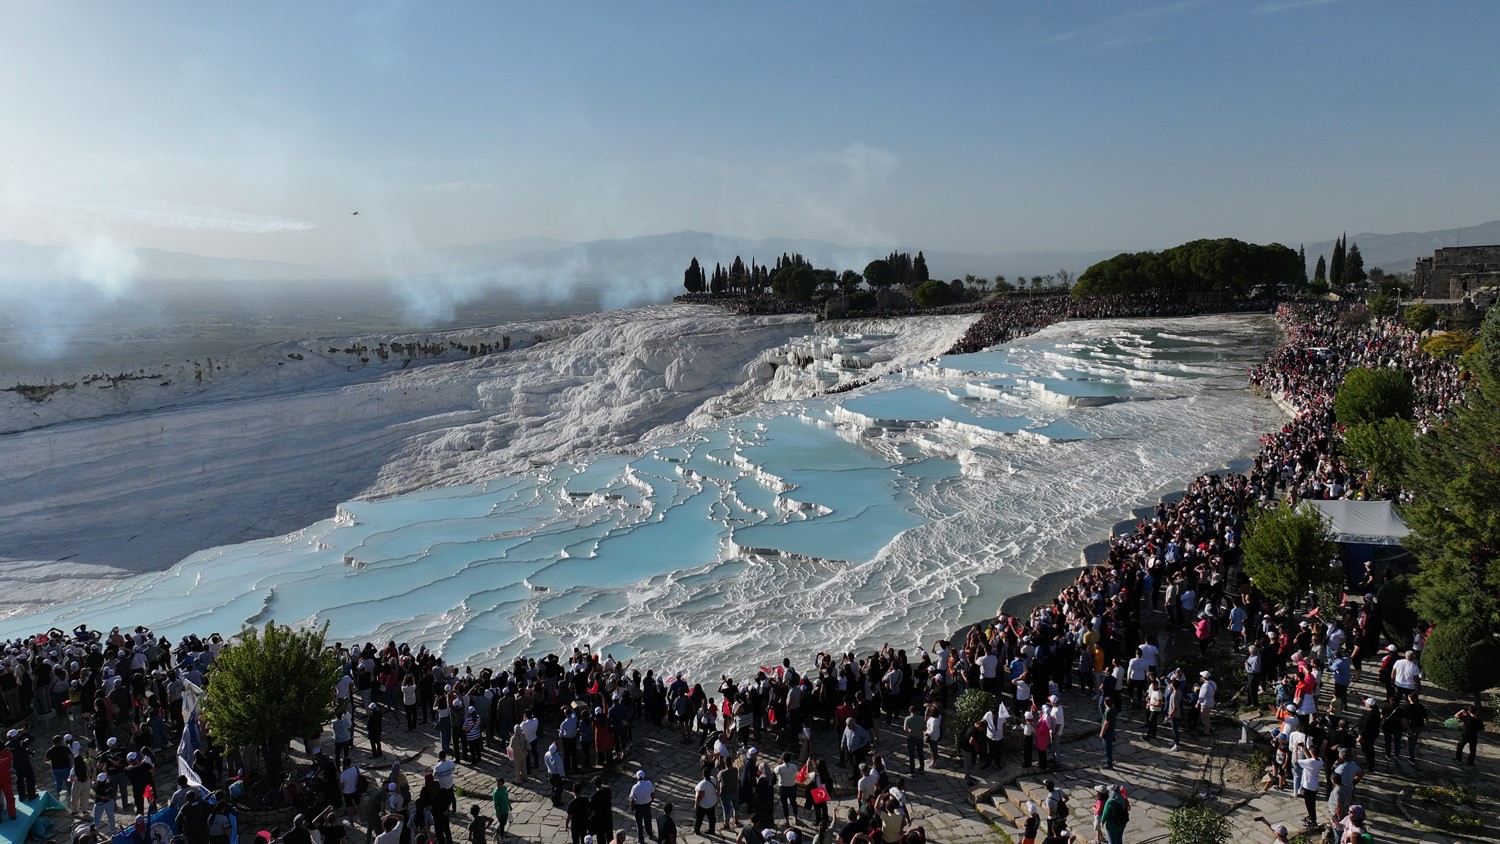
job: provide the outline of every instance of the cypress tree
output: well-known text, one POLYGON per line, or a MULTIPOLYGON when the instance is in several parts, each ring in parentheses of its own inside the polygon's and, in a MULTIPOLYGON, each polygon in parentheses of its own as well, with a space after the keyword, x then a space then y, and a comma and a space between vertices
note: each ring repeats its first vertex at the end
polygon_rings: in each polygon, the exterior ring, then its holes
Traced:
POLYGON ((924 254, 920 250, 914 261, 912 270, 913 282, 918 284, 930 280, 929 272, 924 254))
POLYGON ((1344 275, 1347 285, 1354 287, 1362 287, 1368 278, 1364 267, 1362 256, 1357 244, 1350 244, 1344 261, 1344 275))
POLYGON ((1301 284, 1304 288, 1309 282, 1306 265, 1305 250, 1303 246, 1299 245, 1298 255, 1299 265, 1301 269, 1300 278, 1301 284))
POLYGON ((1345 248, 1344 235, 1335 241, 1333 253, 1328 267, 1330 284, 1336 288, 1343 288, 1345 279, 1344 275, 1345 263, 1345 248))
POLYGON ((1319 255, 1315 266, 1314 279, 1315 282, 1326 282, 1327 278, 1327 266, 1324 256, 1319 255))

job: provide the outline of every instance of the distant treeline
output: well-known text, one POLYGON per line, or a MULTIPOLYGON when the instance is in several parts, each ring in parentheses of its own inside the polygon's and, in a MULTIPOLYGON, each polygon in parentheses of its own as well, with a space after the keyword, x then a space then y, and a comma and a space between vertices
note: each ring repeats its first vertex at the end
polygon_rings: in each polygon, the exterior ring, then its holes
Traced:
POLYGON ((1071 292, 1075 299, 1104 295, 1161 291, 1174 297, 1206 294, 1245 297, 1254 294, 1273 299, 1283 285, 1299 287, 1307 282, 1305 263, 1299 252, 1281 244, 1257 245, 1230 238, 1196 240, 1159 252, 1123 253, 1094 265, 1080 275, 1071 292))

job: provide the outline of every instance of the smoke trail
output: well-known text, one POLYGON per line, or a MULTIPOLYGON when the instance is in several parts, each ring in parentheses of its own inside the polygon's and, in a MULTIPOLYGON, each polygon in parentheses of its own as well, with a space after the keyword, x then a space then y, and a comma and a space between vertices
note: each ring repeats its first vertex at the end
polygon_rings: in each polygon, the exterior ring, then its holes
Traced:
POLYGON ((91 234, 75 237, 71 245, 58 253, 53 267, 32 269, 25 278, 12 280, 0 286, 0 306, 8 320, 5 345, 16 357, 36 361, 51 360, 61 355, 80 333, 117 315, 119 302, 134 290, 140 265, 139 258, 133 250, 120 244, 105 231, 99 230, 91 234))
POLYGON ((307 232, 317 228, 314 224, 274 215, 251 214, 210 206, 198 206, 160 202, 134 206, 53 202, 37 202, 33 203, 49 208, 86 214, 97 219, 192 231, 212 231, 245 234, 266 234, 286 232, 307 232))

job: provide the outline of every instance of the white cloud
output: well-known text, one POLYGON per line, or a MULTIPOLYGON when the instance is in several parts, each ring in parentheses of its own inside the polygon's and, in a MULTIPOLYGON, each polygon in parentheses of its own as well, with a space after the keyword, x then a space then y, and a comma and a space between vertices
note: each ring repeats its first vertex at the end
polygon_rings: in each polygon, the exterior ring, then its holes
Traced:
POLYGON ((1330 4, 1340 0, 1284 0, 1284 2, 1274 2, 1257 7, 1252 11, 1257 14, 1270 14, 1302 8, 1330 4))
POLYGON ((488 182, 472 181, 451 181, 421 186, 421 190, 429 192, 470 192, 487 191, 493 189, 494 185, 488 182))

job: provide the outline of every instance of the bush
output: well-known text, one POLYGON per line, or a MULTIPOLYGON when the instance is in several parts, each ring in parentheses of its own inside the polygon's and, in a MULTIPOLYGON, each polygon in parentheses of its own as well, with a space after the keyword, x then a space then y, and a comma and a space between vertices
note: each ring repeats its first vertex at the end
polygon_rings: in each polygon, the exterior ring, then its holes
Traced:
POLYGON ((939 307, 948 304, 952 299, 952 291, 948 283, 933 279, 924 282, 915 289, 914 297, 918 305, 923 308, 939 307))
POLYGON ((324 648, 326 628, 297 630, 268 621, 263 631, 247 626, 218 654, 209 677, 202 712, 211 733, 221 743, 230 747, 255 746, 264 750, 271 781, 279 781, 281 757, 291 739, 315 735, 333 718, 333 689, 342 671, 338 658, 324 648))
POLYGON ((1392 489, 1399 486, 1407 465, 1415 453, 1413 423, 1401 418, 1389 417, 1384 419, 1352 425, 1345 431, 1343 440, 1339 445, 1339 452, 1360 468, 1369 470, 1377 483, 1392 489))
POLYGON ((1227 844, 1233 833, 1232 825, 1225 816, 1203 805, 1194 798, 1189 798, 1169 815, 1166 823, 1170 844, 1227 844))
POLYGON ((1315 508, 1305 503, 1297 507, 1282 505, 1260 511, 1251 520, 1243 546, 1244 570, 1251 580, 1266 596, 1289 606, 1310 589, 1342 577, 1342 569, 1331 564, 1338 552, 1327 522, 1315 508))
POLYGON ((963 734, 969 727, 981 719, 987 711, 995 710, 1000 700, 992 693, 976 688, 970 688, 960 695, 955 703, 955 711, 956 723, 950 728, 955 736, 955 742, 961 742, 963 734))
POLYGON ((1351 426, 1392 417, 1414 419, 1413 406, 1414 391, 1404 372, 1392 369, 1379 369, 1355 368, 1347 374, 1334 399, 1334 409, 1337 420, 1342 425, 1351 426))
POLYGON ((1415 611, 1411 609, 1410 602, 1414 590, 1408 578, 1404 576, 1389 579, 1379 588, 1376 598, 1380 611, 1383 630, 1388 640, 1404 650, 1411 646, 1413 628, 1419 620, 1415 611))
POLYGON ((1500 644, 1495 640, 1493 625, 1486 620, 1465 616, 1458 616, 1437 625, 1428 640, 1423 653, 1423 669, 1427 677, 1437 684, 1455 693, 1471 697, 1477 702, 1481 693, 1500 683, 1500 644))
POLYGON ((1414 332, 1421 333, 1428 331, 1436 324, 1438 317, 1436 309, 1424 303, 1417 303, 1407 307, 1403 315, 1406 326, 1414 332))

